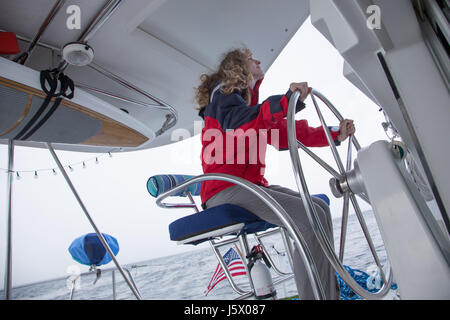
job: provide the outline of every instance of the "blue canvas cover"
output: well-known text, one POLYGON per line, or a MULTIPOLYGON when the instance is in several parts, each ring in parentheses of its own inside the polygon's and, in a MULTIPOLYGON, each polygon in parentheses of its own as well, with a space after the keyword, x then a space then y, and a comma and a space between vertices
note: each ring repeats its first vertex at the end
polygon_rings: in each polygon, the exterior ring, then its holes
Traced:
MULTIPOLYGON (((71 244, 68 250, 74 260, 82 264, 90 266, 93 265, 100 266, 109 263, 112 259, 102 244, 96 233, 90 233, 82 236, 74 240, 71 244)), ((113 237, 107 234, 101 233, 114 254, 117 255, 119 248, 118 241, 113 237)))

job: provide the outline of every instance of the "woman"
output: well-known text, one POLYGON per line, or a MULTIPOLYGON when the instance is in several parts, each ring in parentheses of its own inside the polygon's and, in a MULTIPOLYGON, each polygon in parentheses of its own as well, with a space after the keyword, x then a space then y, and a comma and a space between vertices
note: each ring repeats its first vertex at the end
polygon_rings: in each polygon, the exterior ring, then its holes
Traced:
MULTIPOLYGON (((306 82, 292 83, 286 94, 273 96, 258 104, 258 90, 265 75, 258 60, 253 59, 251 51, 245 48, 231 51, 226 54, 220 64, 218 71, 210 75, 201 75, 201 83, 196 92, 196 99, 199 106, 199 115, 206 121, 202 133, 202 164, 204 173, 219 173, 230 174, 247 180, 260 186, 282 206, 291 217, 304 237, 315 261, 327 299, 339 299, 339 292, 335 272, 323 253, 310 225, 299 194, 292 190, 280 186, 270 185, 264 177, 265 163, 265 151, 268 143, 280 150, 288 149, 286 116, 289 99, 294 91, 299 90, 301 94, 296 107, 296 113, 305 107, 303 102, 311 91, 306 82)), ((201 196, 204 207, 212 207, 226 203, 238 205, 253 213, 262 219, 276 225, 282 225, 275 213, 255 195, 241 187, 224 181, 206 181, 202 183, 201 196)), ((320 147, 329 145, 322 128, 309 127, 306 120, 298 120, 296 124, 297 139, 308 147, 320 147)), ((297 288, 301 299, 315 299, 306 271, 297 249, 294 254, 294 271, 297 288)), ((333 239, 332 221, 328 205, 320 199, 314 198, 314 204, 329 238, 333 239)), ((337 145, 355 132, 352 120, 343 120, 338 128, 331 128, 331 134, 337 145)))

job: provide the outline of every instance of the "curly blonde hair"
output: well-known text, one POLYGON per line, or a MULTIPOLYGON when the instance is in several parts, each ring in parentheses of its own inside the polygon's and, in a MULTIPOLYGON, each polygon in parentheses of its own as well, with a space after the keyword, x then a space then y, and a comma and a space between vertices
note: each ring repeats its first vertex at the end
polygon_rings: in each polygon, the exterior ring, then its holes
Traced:
POLYGON ((252 55, 251 51, 246 48, 241 48, 239 49, 235 49, 225 54, 220 64, 218 71, 212 74, 202 74, 200 77, 201 82, 200 86, 196 88, 195 100, 199 106, 196 110, 202 111, 210 102, 210 95, 213 88, 219 81, 223 85, 220 89, 222 93, 229 95, 235 91, 239 91, 245 100, 249 103, 250 95, 248 88, 249 83, 253 80, 253 76, 249 71, 247 67, 247 61, 252 55))

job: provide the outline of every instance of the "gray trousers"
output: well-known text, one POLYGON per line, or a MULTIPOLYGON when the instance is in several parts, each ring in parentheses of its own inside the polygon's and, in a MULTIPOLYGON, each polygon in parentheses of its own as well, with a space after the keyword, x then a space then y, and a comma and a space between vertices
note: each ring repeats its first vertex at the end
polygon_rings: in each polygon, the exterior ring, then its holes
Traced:
MULTIPOLYGON (((287 213, 293 220, 304 238, 316 264, 324 291, 327 299, 335 300, 339 299, 339 290, 335 271, 324 254, 318 241, 315 236, 307 216, 302 202, 299 193, 287 188, 275 185, 266 188, 262 187, 269 194, 284 208, 287 213)), ((281 226, 281 222, 273 211, 261 200, 254 194, 239 186, 233 186, 218 193, 209 199, 206 203, 207 208, 227 203, 234 204, 246 209, 264 220, 273 224, 281 226)), ((295 280, 300 299, 305 300, 310 300, 314 299, 312 288, 303 263, 296 248, 293 258, 295 280)), ((323 200, 313 197, 314 206, 329 239, 333 242, 333 232, 332 221, 328 205, 323 200)))

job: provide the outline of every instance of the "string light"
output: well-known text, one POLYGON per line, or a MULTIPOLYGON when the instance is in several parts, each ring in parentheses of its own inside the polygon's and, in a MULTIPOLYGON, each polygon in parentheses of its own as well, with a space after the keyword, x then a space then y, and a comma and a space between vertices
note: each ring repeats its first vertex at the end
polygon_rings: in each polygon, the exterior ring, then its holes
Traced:
MULTIPOLYGON (((57 170, 54 168, 39 169, 27 170, 8 170, 4 168, 0 168, 1 171, 9 172, 16 175, 16 180, 21 180, 25 173, 33 173, 34 180, 39 178, 39 173, 46 171, 51 172, 55 176, 57 176, 57 170)), ((88 168, 87 167, 86 163, 90 161, 95 161, 95 165, 100 163, 99 158, 108 155, 111 159, 113 156, 112 152, 124 150, 121 148, 117 149, 117 148, 111 151, 104 154, 98 155, 89 159, 84 160, 76 163, 72 163, 64 166, 64 167, 69 169, 72 173, 75 169, 75 167, 80 165, 84 169, 88 168)))

